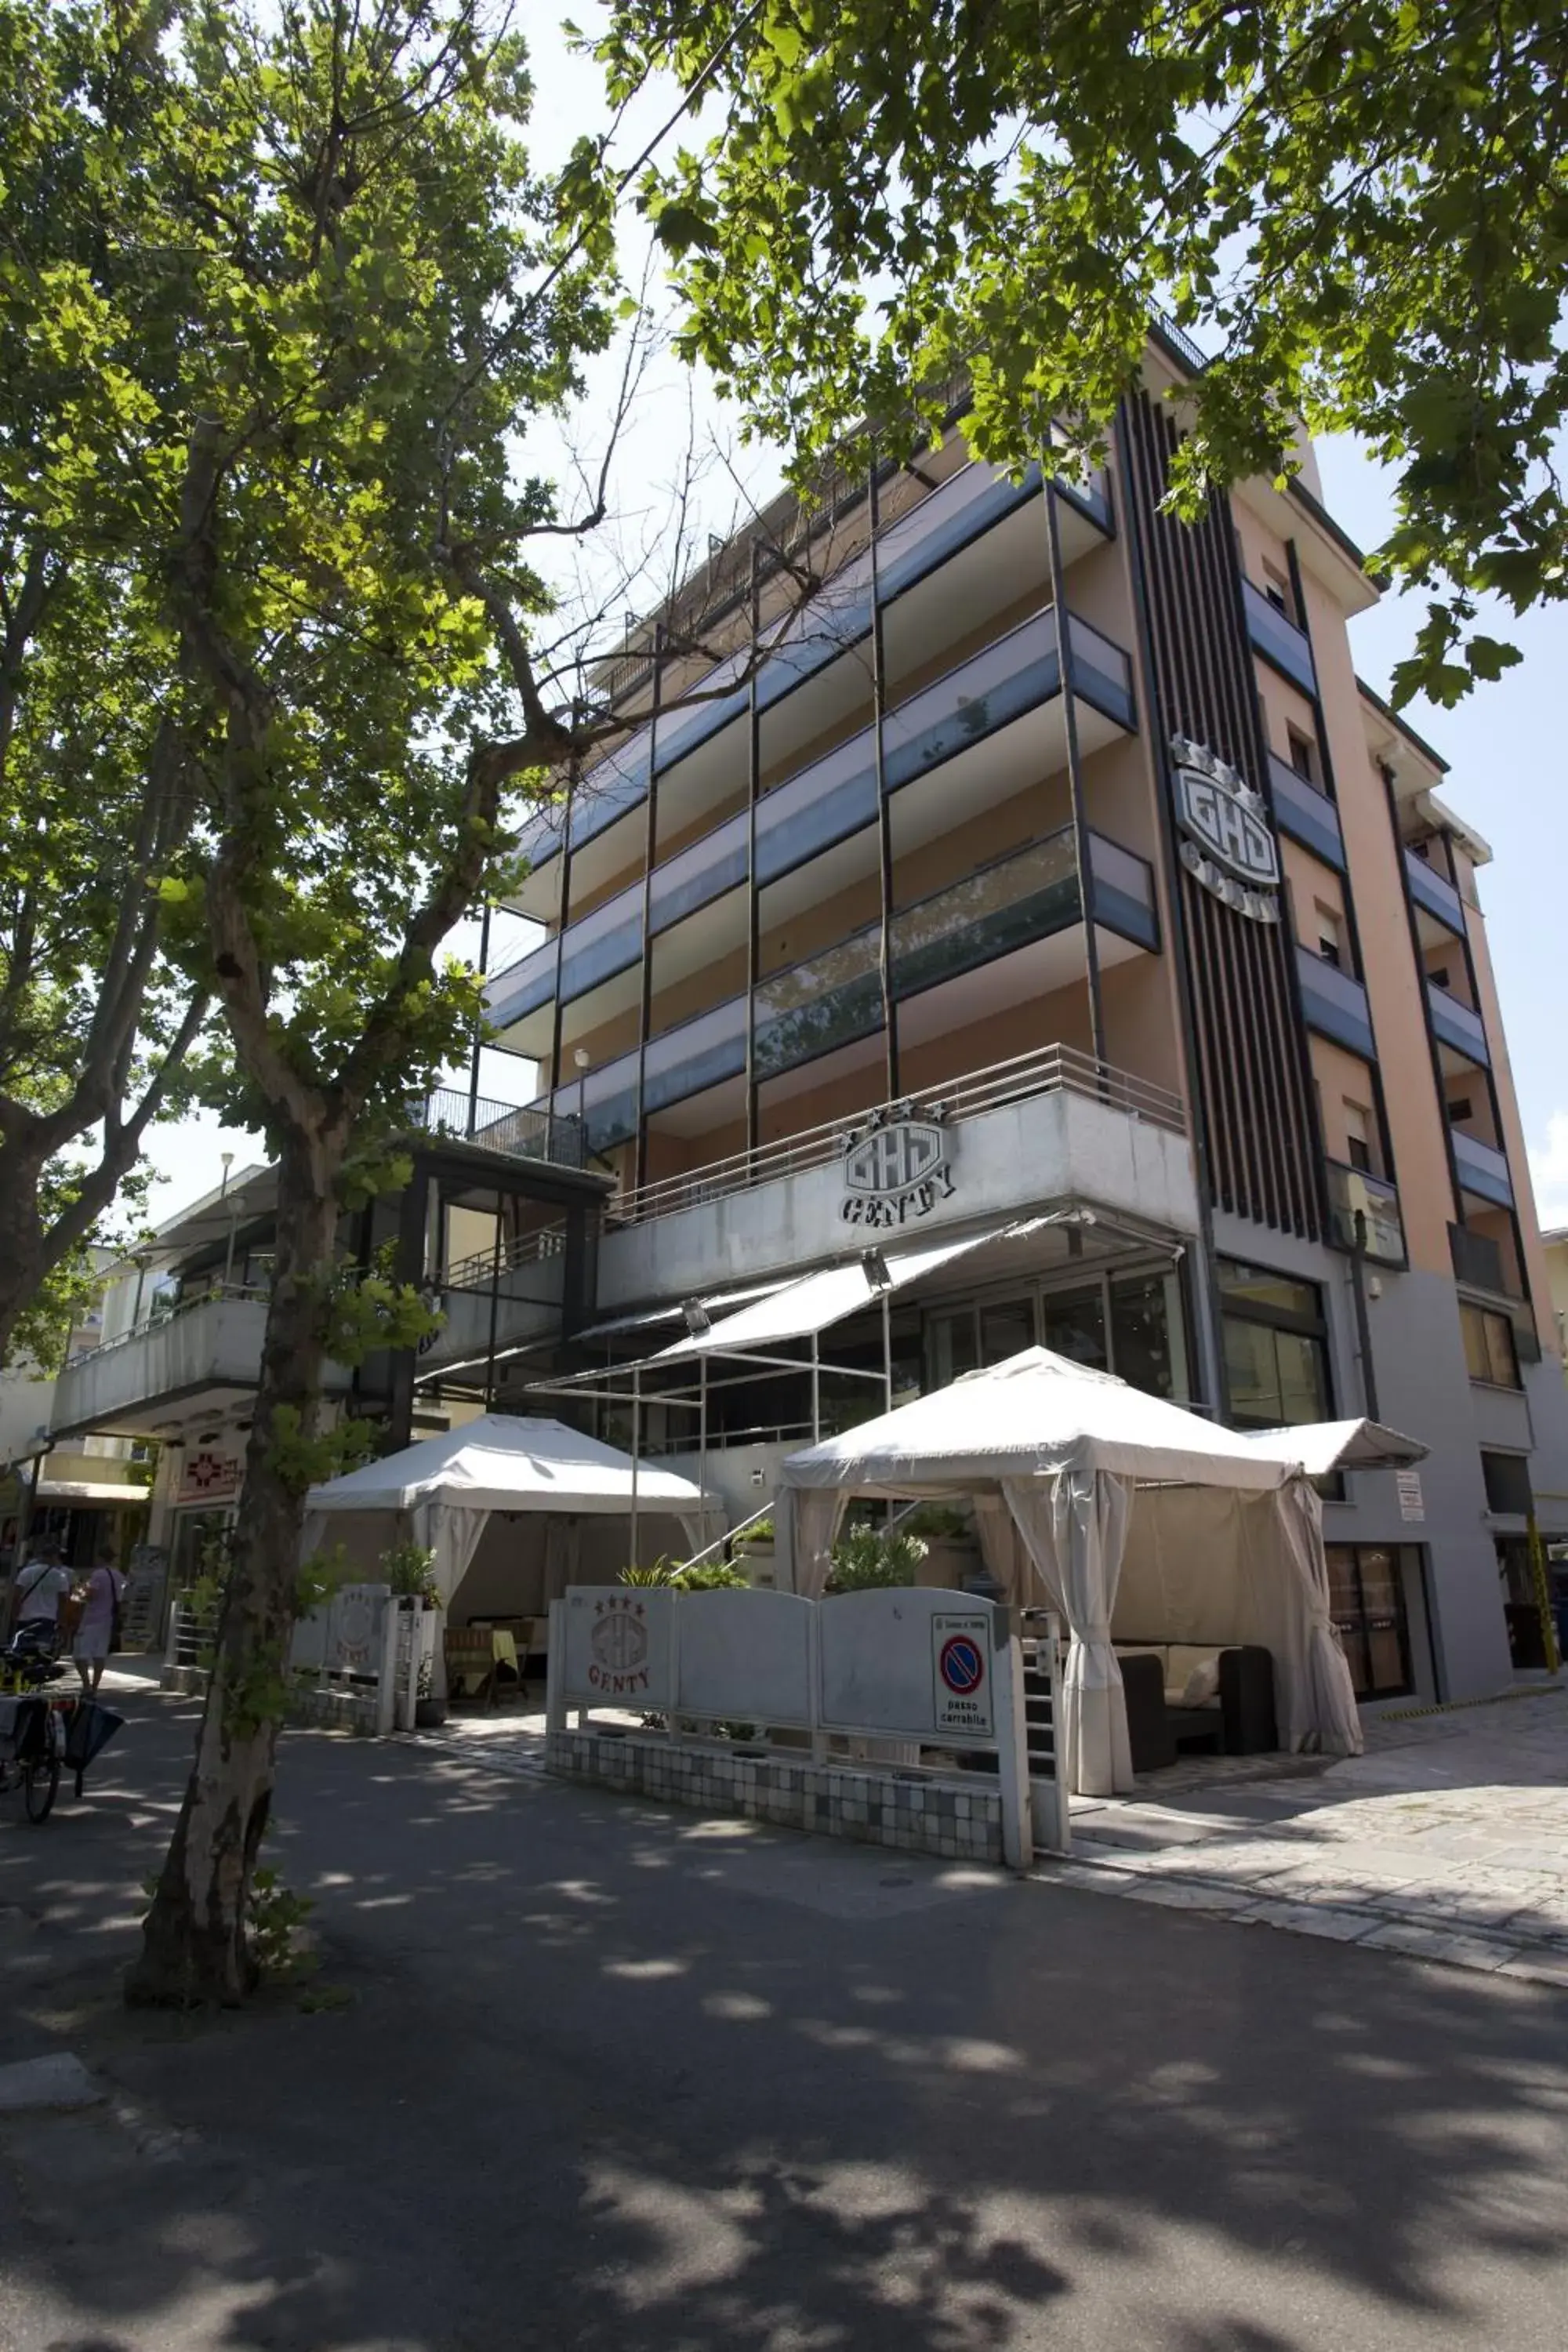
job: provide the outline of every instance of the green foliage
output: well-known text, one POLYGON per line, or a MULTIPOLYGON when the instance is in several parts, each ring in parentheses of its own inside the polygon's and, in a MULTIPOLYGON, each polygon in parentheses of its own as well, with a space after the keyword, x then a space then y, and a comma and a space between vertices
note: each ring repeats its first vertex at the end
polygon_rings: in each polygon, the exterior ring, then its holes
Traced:
POLYGON ((932 1540, 952 1540, 964 1538, 972 1533, 971 1522, 963 1512, 947 1506, 923 1503, 900 1521, 900 1531, 909 1536, 932 1540))
POLYGON ((899 1529, 890 1536, 868 1521, 847 1524, 833 1549, 829 1590, 836 1592, 912 1585, 928 1547, 921 1538, 899 1529))
POLYGON ((1215 356, 1190 393, 1174 500, 1194 513, 1209 482, 1291 470, 1293 424, 1361 434, 1397 478, 1397 523, 1376 559, 1392 582, 1429 592, 1428 619, 1395 687, 1449 703, 1518 656, 1472 626, 1487 593, 1515 611, 1568 597, 1568 499, 1561 464, 1568 406, 1568 17, 1558 5, 1479 6, 1468 0, 1283 0, 1258 7, 1194 8, 1185 0, 1112 0, 1042 9, 1037 0, 933 0, 918 8, 881 0, 776 0, 742 13, 721 0, 619 0, 599 53, 617 101, 660 71, 701 92, 712 138, 649 170, 640 194, 689 304, 683 345, 743 401, 754 425, 794 447, 803 480, 839 436, 868 416, 893 449, 941 426, 954 377, 968 375, 974 403, 963 429, 975 452, 1016 469, 1038 455, 1050 420, 1072 467, 1095 458, 1121 395, 1138 374, 1150 311, 1164 308, 1215 356))
POLYGON ((774 1523, 771 1513, 755 1521, 734 1535, 731 1540, 731 1549, 740 1549, 752 1545, 763 1546, 772 1545, 774 1539, 774 1523))
POLYGON ((440 1606, 435 1578, 435 1549, 410 1541, 392 1546, 381 1553, 378 1562, 383 1580, 388 1583, 395 1596, 417 1598, 432 1606, 440 1606))
POLYGON ((344 1580, 349 1566, 348 1554, 343 1544, 340 1542, 317 1551, 303 1562, 295 1581, 293 1595, 293 1613, 296 1618, 307 1617, 324 1605, 339 1584, 344 1580))
POLYGON ((618 1581, 624 1585, 649 1588, 668 1588, 677 1584, 679 1564, 668 1555, 662 1555, 650 1565, 630 1564, 620 1571, 618 1581))
POLYGON ((722 1589, 752 1590, 749 1580, 736 1568, 721 1560, 709 1560, 690 1566, 679 1571, 671 1580, 678 1590, 687 1591, 722 1589))
MULTIPOLYGON (((300 1938, 314 1907, 312 1900, 286 1887, 277 1868, 258 1864, 251 1875, 247 1908, 246 1928, 248 1950, 263 1979, 277 1982, 298 1983, 320 1966, 315 1955, 300 1946, 300 1938)), ((342 2005, 336 2000, 320 2006, 342 2005)))

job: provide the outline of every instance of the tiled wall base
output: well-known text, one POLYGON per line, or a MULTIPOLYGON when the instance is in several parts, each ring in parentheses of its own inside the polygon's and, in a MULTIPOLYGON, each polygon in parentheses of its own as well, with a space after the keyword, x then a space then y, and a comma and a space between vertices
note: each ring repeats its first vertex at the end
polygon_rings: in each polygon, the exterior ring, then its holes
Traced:
POLYGON ((939 1857, 1000 1864, 1003 1858, 1000 1795, 979 1774, 954 1780, 904 1777, 886 1769, 789 1761, 776 1756, 684 1749, 662 1738, 606 1736, 590 1729, 552 1732, 546 1740, 546 1770, 558 1777, 716 1813, 730 1813, 797 1830, 867 1842, 939 1857))
MULTIPOLYGON (((343 1730, 373 1737, 376 1733, 376 1696, 374 1690, 331 1685, 294 1685, 288 1694, 285 1720, 293 1726, 343 1730)), ((159 1686, 163 1692, 199 1697, 205 1696, 208 1678, 206 1669, 197 1666, 165 1665, 160 1671, 159 1686)))

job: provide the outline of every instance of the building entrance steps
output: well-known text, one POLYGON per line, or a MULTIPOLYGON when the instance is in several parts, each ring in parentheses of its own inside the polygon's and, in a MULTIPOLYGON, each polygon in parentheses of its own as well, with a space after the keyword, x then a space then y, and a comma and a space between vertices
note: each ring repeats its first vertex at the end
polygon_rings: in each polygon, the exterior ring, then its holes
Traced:
POLYGON ((1196 1759, 1144 1777, 1134 1798, 1074 1801, 1072 1864, 1041 1864, 1036 1875, 1142 1900, 1525 1978, 1568 1989, 1568 1680, 1502 1694, 1492 1702, 1368 1720, 1364 1755, 1336 1763, 1318 1759, 1196 1759))

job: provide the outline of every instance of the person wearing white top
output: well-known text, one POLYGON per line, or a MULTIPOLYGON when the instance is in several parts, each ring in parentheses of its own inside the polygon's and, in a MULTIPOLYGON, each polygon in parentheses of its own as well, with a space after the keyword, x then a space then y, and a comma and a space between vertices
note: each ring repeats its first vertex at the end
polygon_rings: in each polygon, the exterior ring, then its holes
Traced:
POLYGON ((52 1629, 58 1625, 60 1603, 71 1590, 71 1578, 50 1547, 45 1547, 17 1572, 13 1588, 16 1629, 18 1633, 30 1624, 47 1624, 52 1629))

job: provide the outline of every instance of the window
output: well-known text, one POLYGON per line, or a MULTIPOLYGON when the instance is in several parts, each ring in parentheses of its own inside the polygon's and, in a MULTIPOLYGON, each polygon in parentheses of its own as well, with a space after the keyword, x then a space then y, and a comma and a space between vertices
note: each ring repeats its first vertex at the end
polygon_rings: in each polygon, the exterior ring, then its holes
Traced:
POLYGON ((1338 969, 1348 969, 1350 961, 1342 916, 1337 908, 1320 901, 1314 901, 1314 915, 1317 932, 1317 951, 1322 960, 1338 969))
POLYGON ((1404 1695, 1413 1688, 1405 1587, 1405 1572, 1419 1574, 1413 1546, 1379 1547, 1331 1545, 1326 1547, 1331 1612, 1351 1673, 1358 1699, 1404 1695))
POLYGON ((1184 1401, 1187 1396, 1185 1341, 1179 1277, 1173 1273, 1124 1276, 1113 1278, 1110 1286, 1112 1360, 1116 1375, 1138 1389, 1163 1398, 1184 1401))
POLYGON ((1470 1381, 1516 1390, 1521 1387, 1511 1323, 1507 1316, 1461 1301, 1459 1310, 1468 1371, 1470 1381))
POLYGON ((1450 1121, 1458 1122, 1468 1121, 1473 1116, 1471 1100, 1468 1097, 1449 1098, 1447 1105, 1447 1114, 1450 1121))
POLYGON ((1430 982, 1446 991, 1451 991, 1450 974, 1447 966, 1428 967, 1427 977, 1430 982))
POLYGON ((1315 785, 1318 782, 1318 762, 1317 747, 1313 741, 1293 726, 1287 726, 1289 761, 1295 772, 1315 785))
POLYGON ((1293 622, 1297 619, 1294 599, 1288 578, 1265 560, 1262 564, 1264 594, 1279 612, 1293 622))
POLYGON ((930 1355, 931 1385, 934 1390, 947 1385, 953 1380, 976 1368, 978 1361, 973 1308, 970 1307, 957 1312, 930 1317, 927 1327, 930 1355))
POLYGON ((1219 1270, 1226 1381, 1232 1421, 1244 1426, 1272 1427, 1328 1419, 1331 1392, 1321 1296, 1316 1286, 1239 1264, 1222 1262, 1219 1270))
POLYGON ((1099 1282, 1076 1290, 1047 1295, 1044 1300, 1045 1347, 1072 1360, 1100 1370, 1109 1369, 1103 1287, 1099 1282))
POLYGON ((1494 1513, 1528 1516, 1534 1507, 1528 1456, 1483 1451, 1480 1455, 1489 1509, 1494 1513))
POLYGON ((1346 1157, 1350 1165, 1364 1172, 1376 1172, 1371 1139, 1371 1114, 1366 1108, 1345 1099, 1342 1104, 1346 1141, 1346 1157))
POLYGON ((1031 1297, 1021 1301, 985 1306, 980 1312, 980 1360, 984 1365, 997 1364, 1036 1345, 1034 1302, 1031 1297))

